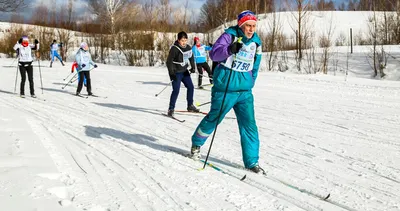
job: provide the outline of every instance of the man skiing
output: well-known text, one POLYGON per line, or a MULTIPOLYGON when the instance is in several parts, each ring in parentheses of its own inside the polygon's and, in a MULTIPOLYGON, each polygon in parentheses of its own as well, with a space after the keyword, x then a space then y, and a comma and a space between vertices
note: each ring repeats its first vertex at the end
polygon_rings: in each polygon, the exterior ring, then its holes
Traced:
POLYGON ((54 41, 53 39, 53 43, 50 46, 51 60, 50 67, 52 67, 52 63, 54 62, 54 57, 57 57, 59 61, 60 61, 63 66, 65 66, 62 60, 62 59, 58 53, 58 48, 61 47, 62 47, 63 43, 58 44, 55 39, 54 41))
POLYGON ((168 69, 169 76, 172 83, 173 90, 171 94, 168 111, 168 116, 173 116, 176 102, 180 91, 181 81, 187 89, 187 110, 190 112, 200 112, 193 104, 194 88, 188 68, 189 61, 191 66, 190 72, 193 73, 195 72, 194 65, 194 61, 191 48, 187 43, 188 35, 183 31, 178 33, 178 38, 170 49, 167 60, 166 64, 168 69))
POLYGON ((261 57, 261 41, 259 37, 255 32, 257 19, 254 13, 248 10, 238 14, 238 24, 225 30, 225 32, 219 37, 210 53, 210 57, 213 61, 221 63, 215 67, 214 78, 214 84, 212 90, 211 109, 207 116, 205 116, 196 129, 192 137, 191 155, 193 159, 200 159, 200 148, 215 129, 216 125, 220 123, 227 113, 233 108, 236 115, 239 128, 241 141, 243 160, 245 168, 257 173, 265 173, 258 163, 259 157, 259 138, 254 111, 254 101, 252 92, 258 73, 261 57))
POLYGON ((92 60, 91 55, 88 51, 89 49, 87 43, 83 42, 80 44, 80 48, 78 51, 75 56, 75 60, 78 66, 77 70, 79 75, 79 79, 78 86, 76 93, 77 96, 80 96, 80 92, 81 92, 84 80, 86 77, 86 87, 88 95, 93 95, 91 89, 90 69, 97 68, 97 66, 92 60))
POLYGON ((23 36, 23 37, 19 39, 17 43, 14 45, 13 49, 17 51, 18 59, 18 65, 21 76, 20 91, 20 96, 24 98, 25 96, 25 88, 26 74, 28 74, 29 85, 31 97, 36 98, 35 91, 34 92, 33 70, 32 64, 33 60, 32 55, 32 50, 38 50, 39 48, 39 42, 36 38, 35 40, 35 44, 29 44, 29 40, 27 36, 23 36))
POLYGON ((194 40, 194 44, 195 44, 192 49, 195 59, 195 61, 199 75, 198 80, 198 86, 200 89, 204 88, 200 85, 202 85, 203 69, 207 72, 208 76, 210 79, 210 83, 212 83, 212 73, 208 64, 206 60, 206 51, 210 51, 212 48, 212 47, 201 44, 200 39, 197 37, 195 37, 194 40))

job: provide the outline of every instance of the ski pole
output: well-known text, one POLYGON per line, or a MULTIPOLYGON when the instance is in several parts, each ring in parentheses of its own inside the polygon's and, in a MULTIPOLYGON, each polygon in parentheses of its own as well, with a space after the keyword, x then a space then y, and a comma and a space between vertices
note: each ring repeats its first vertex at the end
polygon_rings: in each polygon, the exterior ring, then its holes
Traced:
MULTIPOLYGON (((205 169, 211 149, 217 130, 221 116, 223 109, 224 104, 228 90, 229 85, 230 83, 230 79, 233 71, 231 65, 230 72, 228 78, 228 80, 224 94, 220 109, 216 123, 215 129, 213 134, 209 149, 206 157, 204 163, 203 169, 205 169)), ((240 43, 242 38, 240 37, 238 40, 239 44, 240 43)), ((236 53, 235 56, 236 58, 236 53)))
POLYGON ((198 103, 195 105, 198 107, 204 106, 202 105, 210 104, 212 102, 210 101, 208 102, 200 104, 198 103))
POLYGON ((155 94, 156 97, 162 93, 173 81, 170 81, 159 93, 155 94))
POLYGON ((16 93, 17 80, 18 76, 19 64, 18 66, 19 62, 19 60, 18 58, 17 68, 15 82, 14 93, 16 93))
POLYGON ((42 77, 40 64, 40 60, 38 57, 38 62, 40 77, 41 83, 42 95, 43 93, 43 88, 42 77))
POLYGON ((77 77, 73 77, 70 82, 71 83, 73 83, 77 81, 79 79, 77 77))
POLYGON ((71 78, 62 88, 63 89, 71 82, 78 73, 78 72, 74 75, 75 76, 71 78))
POLYGON ((67 77, 62 80, 64 81, 72 74, 74 73, 72 71, 67 77))
MULTIPOLYGON (((10 65, 11 68, 14 63, 16 59, 15 57, 10 65)), ((18 64, 17 63, 17 65, 18 65, 18 64)))

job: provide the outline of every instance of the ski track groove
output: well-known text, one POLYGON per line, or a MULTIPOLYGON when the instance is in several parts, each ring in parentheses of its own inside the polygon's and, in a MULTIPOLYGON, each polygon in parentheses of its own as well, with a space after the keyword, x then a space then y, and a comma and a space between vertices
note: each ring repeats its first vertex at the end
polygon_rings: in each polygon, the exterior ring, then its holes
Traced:
MULTIPOLYGON (((350 120, 345 118, 348 114, 343 114, 342 110, 352 111, 354 119, 353 120, 358 124, 365 119, 364 116, 369 115, 369 119, 382 120, 379 112, 370 109, 370 113, 361 112, 370 108, 397 109, 400 105, 399 103, 393 102, 384 102, 383 104, 379 104, 379 96, 372 96, 377 98, 369 101, 354 99, 360 104, 356 106, 349 106, 345 103, 352 97, 357 97, 358 95, 356 89, 352 90, 351 89, 346 91, 345 99, 339 97, 332 102, 334 106, 338 107, 337 109, 333 109, 334 113, 326 114, 322 117, 317 115, 312 116, 316 119, 313 122, 309 121, 304 121, 301 119, 310 120, 311 118, 303 115, 300 119, 296 119, 296 121, 290 118, 290 115, 297 115, 293 112, 277 116, 281 118, 273 118, 270 113, 273 108, 265 107, 260 107, 260 112, 256 113, 266 117, 266 121, 271 121, 283 125, 289 125, 289 128, 296 128, 296 130, 302 130, 307 131, 311 128, 317 131, 316 133, 330 134, 332 136, 339 136, 348 140, 357 139, 357 142, 348 143, 356 146, 361 144, 365 141, 376 145, 376 146, 399 147, 400 145, 396 140, 400 139, 400 136, 393 136, 390 138, 384 135, 386 133, 393 133, 398 129, 394 127, 388 127, 384 128, 379 125, 372 122, 367 122, 368 126, 363 128, 370 128, 377 131, 376 133, 372 133, 360 130, 354 125, 340 125, 331 124, 323 120, 334 119, 341 119, 345 122, 350 120)), ((314 146, 306 146, 317 148, 321 150, 314 153, 312 158, 305 154, 304 153, 306 148, 296 149, 296 145, 291 146, 283 146, 278 152, 290 151, 291 153, 292 159, 286 159, 288 156, 283 157, 278 154, 274 154, 273 150, 269 151, 265 151, 265 155, 278 157, 286 162, 281 164, 284 165, 288 162, 293 163, 297 166, 305 166, 312 171, 313 175, 320 176, 317 171, 322 169, 321 168, 311 163, 313 159, 319 159, 323 153, 329 153, 329 155, 323 157, 337 156, 329 159, 331 159, 335 165, 343 169, 345 168, 352 167, 351 171, 355 171, 346 180, 351 180, 356 178, 354 175, 361 172, 370 179, 376 182, 370 189, 377 190, 372 193, 380 193, 386 195, 390 192, 392 196, 399 198, 399 196, 394 194, 395 190, 387 191, 393 183, 399 183, 395 175, 390 176, 390 175, 385 176, 385 172, 391 172, 386 169, 390 169, 398 171, 399 173, 400 169, 386 164, 386 166, 381 166, 379 161, 375 164, 367 160, 359 159, 364 154, 353 154, 357 157, 352 157, 345 154, 341 155, 336 151, 332 150, 328 150, 318 145, 318 143, 314 143, 314 146), (303 156, 310 160, 310 164, 301 159, 304 162, 296 162, 297 156, 303 156), (376 178, 377 177, 385 178, 384 182, 376 178), (342 164, 346 164, 344 167, 340 166, 342 164), (346 160, 342 162, 338 159, 346 160), (375 175, 376 177, 370 177, 371 175, 375 175), (345 161, 353 161, 351 162, 345 162, 345 161)), ((134 131, 140 131, 162 140, 166 140, 175 144, 181 143, 173 140, 174 136, 165 137, 162 133, 158 132, 154 135, 154 128, 150 128, 144 127, 138 122, 130 120, 128 116, 123 114, 122 110, 113 108, 112 109, 116 110, 119 118, 111 118, 115 115, 105 113, 105 115, 93 112, 87 112, 89 99, 83 99, 75 100, 74 103, 78 103, 85 106, 81 110, 77 109, 71 102, 70 106, 54 101, 52 101, 52 106, 46 106, 49 100, 45 102, 41 100, 27 98, 29 99, 22 99, 27 101, 26 104, 30 106, 35 105, 35 101, 48 109, 48 115, 43 114, 41 115, 42 110, 23 108, 26 112, 30 112, 35 111, 36 115, 42 119, 47 123, 52 120, 48 117, 61 110, 70 115, 70 118, 81 118, 81 114, 90 114, 90 118, 94 118, 99 122, 110 127, 111 125, 116 126, 111 128, 121 128, 128 129, 130 123, 134 123, 135 128, 134 131), (108 119, 113 121, 111 123, 102 119, 108 119), (86 102, 82 101, 79 100, 86 100, 86 102)), ((340 186, 342 191, 346 191, 355 194, 364 199, 364 204, 355 204, 359 209, 366 208, 365 204, 368 204, 368 196, 365 195, 365 191, 366 187, 362 187, 361 183, 345 185, 340 180, 344 180, 343 176, 336 173, 333 169, 329 171, 330 175, 338 177, 338 181, 332 181, 335 185, 340 186)), ((316 88, 301 89, 302 92, 310 92, 316 95, 321 95, 326 94, 325 91, 317 90, 321 82, 315 82, 316 88)), ((329 82, 323 82, 328 86, 323 88, 327 90, 335 90, 332 94, 336 94, 335 92, 342 89, 343 88, 337 87, 337 83, 327 81, 329 82)), ((141 151, 135 150, 131 147, 132 143, 130 143, 121 148, 129 155, 126 155, 128 158, 134 160, 134 153, 128 152, 126 148, 128 148, 136 153, 141 151)), ((286 92, 294 92, 291 90, 299 87, 290 88, 283 84, 275 84, 274 88, 280 85, 279 90, 283 95, 286 92)), ((295 138, 290 134, 286 134, 280 141, 289 139, 296 142, 303 143, 298 135, 299 138, 295 138)), ((170 124, 175 121, 172 120, 157 118, 157 125, 170 124)), ((194 119, 191 117, 184 123, 199 123, 202 117, 194 119)), ((59 123, 53 120, 54 126, 58 128, 60 134, 64 133, 65 129, 61 127, 59 123)), ((309 172, 300 168, 302 173, 297 172, 294 176, 301 180, 301 175, 305 175, 309 172)), ((286 168, 289 168, 294 165, 292 164, 286 166, 269 165, 282 171, 286 168)), ((21 109, 18 105, 20 99, 15 98, 14 103, 9 103, 9 105, 19 109, 21 109)), ((108 164, 114 168, 121 168, 114 162, 118 161, 106 157, 107 160, 115 164, 108 164)), ((164 188, 158 184, 154 178, 151 178, 153 182, 152 184, 159 186, 158 191, 165 192, 164 188)), ((383 118, 387 121, 392 122, 395 126, 399 121, 393 117, 389 118, 383 118)), ((107 146, 104 145, 103 141, 96 141, 96 143, 101 143, 105 146, 100 149, 94 148, 92 150, 100 150, 103 152, 107 150, 107 146)), ((50 137, 41 131, 35 126, 34 131, 45 137, 50 137)), ((295 81, 299 84, 310 81, 311 80, 302 80, 290 79, 291 81, 295 81)), ((127 111, 137 115, 145 116, 149 114, 143 114, 136 111, 127 111)), ((73 133, 82 133, 71 126, 69 130, 73 133)), ((118 157, 125 156, 124 154, 120 155, 116 152, 112 152, 109 154, 118 157)), ((355 85, 355 87, 367 87, 371 89, 375 89, 374 86, 355 85)), ((167 129, 171 131, 165 134, 169 134, 177 128, 167 126, 167 129)), ((181 127, 187 130, 192 128, 182 123, 181 127)), ((380 89, 391 90, 395 91, 395 88, 391 89, 392 88, 379 87, 380 89)), ((179 165, 191 166, 182 160, 179 165)), ((311 101, 318 100, 317 97, 309 97, 311 101)), ((114 143, 122 144, 122 142, 114 139, 114 143)), ((231 142, 236 146, 240 146, 234 140, 231 142)), ((41 124, 44 129, 48 131, 49 129, 43 124, 41 124)), ((71 156, 75 161, 76 165, 79 166, 72 153, 71 156)), ((122 190, 122 183, 117 183, 122 190)), ((67 172, 72 171, 70 165, 67 172)), ((339 202, 343 202, 345 198, 344 196, 339 202)), ((58 169, 63 164, 58 163, 58 169)), ((56 139, 56 133, 52 136, 56 139)), ((319 139, 322 137, 316 137, 313 139, 319 139)), ((126 176, 128 180, 129 181, 130 176, 126 176)), ((147 171, 142 168, 142 172, 147 171)), ((123 182, 123 178, 118 178, 123 182)), ((46 148, 50 149, 49 144, 46 148)), ((309 83, 310 87, 313 83, 309 83)), ((145 159, 149 159, 148 155, 145 159)), ((146 154, 141 153, 142 156, 146 154)), ((320 178, 321 184, 323 182, 320 178)), ((67 147, 66 150, 70 151, 67 147)), ((63 121, 67 120, 59 119, 63 121)), ((82 140, 78 140, 87 143, 82 140)), ((83 175, 81 173, 77 175, 83 175)), ((124 170, 129 172, 127 169, 124 170)), ((65 168, 64 171, 59 172, 65 172, 65 168)))

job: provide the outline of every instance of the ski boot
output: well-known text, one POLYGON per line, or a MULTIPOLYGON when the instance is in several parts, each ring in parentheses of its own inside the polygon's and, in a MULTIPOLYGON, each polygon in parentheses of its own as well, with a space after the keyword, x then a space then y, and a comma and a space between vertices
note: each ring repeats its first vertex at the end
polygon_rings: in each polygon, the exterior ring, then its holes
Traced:
POLYGON ((249 168, 247 169, 257 174, 261 174, 266 175, 266 174, 265 170, 261 168, 257 163, 256 165, 251 168, 249 168))
POLYGON ((194 160, 200 160, 201 156, 200 151, 200 146, 192 146, 191 149, 191 153, 190 157, 194 160))
POLYGON ((168 116, 173 117, 174 113, 174 110, 173 109, 169 109, 167 114, 168 116))
POLYGON ((187 111, 191 112, 198 113, 200 112, 199 108, 198 110, 193 104, 187 107, 187 111))

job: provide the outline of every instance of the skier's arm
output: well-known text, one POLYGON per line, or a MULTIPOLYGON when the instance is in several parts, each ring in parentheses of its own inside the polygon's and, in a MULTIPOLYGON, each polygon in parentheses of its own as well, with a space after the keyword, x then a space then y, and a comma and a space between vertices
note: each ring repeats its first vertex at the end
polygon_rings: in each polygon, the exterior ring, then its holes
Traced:
POLYGON ((214 61, 218 62, 226 60, 231 54, 228 49, 229 45, 232 43, 232 39, 231 35, 227 33, 223 33, 218 39, 213 46, 212 50, 210 52, 210 58, 214 61))
POLYGON ((177 49, 174 48, 176 47, 171 47, 168 55, 166 63, 169 74, 170 75, 171 75, 175 74, 175 70, 173 62, 174 58, 176 57, 177 49))
POLYGON ((80 53, 82 52, 78 51, 75 56, 75 60, 79 68, 80 66, 81 68, 82 63, 81 62, 81 58, 80 53))
POLYGON ((189 59, 190 64, 192 69, 196 68, 195 67, 194 56, 193 52, 192 55, 189 59))
POLYGON ((13 48, 15 50, 19 49, 20 46, 22 46, 18 43, 16 43, 13 48))

